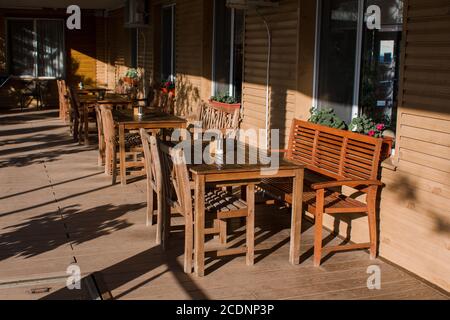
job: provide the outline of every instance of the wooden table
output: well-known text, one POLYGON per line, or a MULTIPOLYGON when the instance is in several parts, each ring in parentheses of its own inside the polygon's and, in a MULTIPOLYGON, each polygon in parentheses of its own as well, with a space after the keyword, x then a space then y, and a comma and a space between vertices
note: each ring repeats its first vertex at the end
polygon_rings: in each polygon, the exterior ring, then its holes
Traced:
MULTIPOLYGON (((266 169, 270 166, 261 163, 253 164, 225 164, 220 166, 214 165, 191 165, 189 169, 193 177, 195 188, 194 250, 194 271, 197 276, 204 276, 204 265, 205 251, 204 247, 205 227, 205 187, 207 183, 224 183, 228 181, 237 182, 243 185, 248 180, 247 191, 247 203, 249 210, 249 216, 247 222, 248 230, 254 227, 254 183, 262 179, 273 178, 293 178, 293 199, 291 224, 289 260, 291 264, 299 264, 300 252, 300 245, 302 214, 302 205, 304 166, 296 164, 280 159, 278 169, 266 169), (263 168, 268 170, 263 173, 263 168)), ((247 265, 253 264, 253 256, 254 232, 247 232, 247 265)))
POLYGON ((119 105, 121 106, 124 105, 131 106, 132 100, 126 98, 122 96, 113 94, 111 95, 107 95, 104 100, 99 100, 96 95, 87 95, 79 97, 80 105, 83 111, 83 116, 84 128, 84 141, 85 145, 89 145, 89 132, 88 128, 89 122, 89 118, 88 116, 90 111, 96 106, 112 106, 113 108, 119 105))
POLYGON ((165 129, 182 129, 186 128, 187 120, 173 115, 152 110, 140 117, 134 114, 134 110, 113 110, 113 117, 115 122, 119 129, 119 142, 120 164, 120 170, 121 184, 126 186, 126 174, 125 159, 126 155, 125 151, 125 130, 137 130, 141 128, 150 130, 165 129))
POLYGON ((111 91, 111 89, 106 88, 102 87, 98 87, 89 85, 86 85, 82 88, 84 89, 77 89, 77 92, 80 94, 93 93, 95 94, 108 91, 111 91))

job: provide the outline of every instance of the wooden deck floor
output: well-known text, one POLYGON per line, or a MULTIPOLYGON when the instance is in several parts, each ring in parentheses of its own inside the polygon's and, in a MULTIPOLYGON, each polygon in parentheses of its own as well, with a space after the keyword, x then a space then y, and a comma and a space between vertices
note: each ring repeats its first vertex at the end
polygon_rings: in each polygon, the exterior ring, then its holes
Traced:
MULTIPOLYGON (((0 299, 88 299, 90 295, 86 287, 70 291, 65 288, 67 266, 76 262, 85 278, 93 272, 98 272, 96 280, 101 280, 116 299, 449 299, 445 295, 397 268, 380 260, 370 261, 367 253, 362 251, 339 253, 326 260, 320 268, 314 268, 311 259, 313 240, 311 226, 305 222, 302 239, 303 262, 299 267, 288 264, 289 226, 289 211, 275 206, 258 206, 256 211, 257 243, 256 264, 252 267, 245 266, 245 256, 226 259, 208 258, 206 276, 202 279, 182 272, 182 253, 183 237, 181 232, 172 235, 168 252, 163 252, 154 244, 155 228, 145 226, 145 186, 143 181, 125 186, 110 186, 110 180, 97 165, 96 147, 85 147, 72 143, 64 124, 56 118, 56 111, 0 115, 0 299), (368 276, 367 269, 371 264, 381 267, 381 290, 369 290, 366 285, 368 276)), ((242 238, 242 230, 237 229, 236 243, 242 238)), ((331 243, 340 241, 330 236, 331 243)))

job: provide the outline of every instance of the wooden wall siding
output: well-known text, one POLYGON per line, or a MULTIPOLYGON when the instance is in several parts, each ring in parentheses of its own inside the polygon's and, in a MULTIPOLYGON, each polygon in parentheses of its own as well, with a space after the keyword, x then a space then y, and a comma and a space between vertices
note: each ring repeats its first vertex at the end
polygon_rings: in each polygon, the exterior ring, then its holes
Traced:
MULTIPOLYGON (((380 211, 380 255, 385 258, 422 277, 450 292, 450 110, 449 106, 450 92, 450 0, 409 0, 405 13, 405 42, 403 62, 398 125, 397 157, 393 160, 397 167, 385 166, 382 170, 382 180, 386 185, 381 194, 380 211)), ((356 241, 366 241, 368 232, 365 218, 348 221, 337 221, 327 216, 326 225, 330 228, 339 226, 341 235, 346 235, 350 224, 352 239, 356 241)))
POLYGON ((108 80, 107 49, 107 37, 106 28, 107 20, 102 16, 97 16, 96 19, 96 81, 98 85, 103 86, 107 86, 108 80))
POLYGON ((5 73, 7 72, 6 67, 6 39, 5 20, 3 14, 0 13, 0 74, 5 73))
POLYGON ((118 9, 108 13, 106 26, 107 50, 106 49, 107 55, 106 59, 107 65, 107 73, 108 71, 107 82, 108 88, 114 89, 119 79, 124 76, 130 65, 131 55, 130 45, 131 47, 130 29, 124 28, 123 9, 118 9))
POLYGON ((181 115, 185 115, 192 118, 202 97, 201 89, 202 85, 202 69, 203 57, 202 53, 203 41, 203 18, 204 14, 203 7, 204 0, 178 0, 176 3, 176 50, 176 112, 181 115))
POLYGON ((67 77, 70 83, 77 83, 81 81, 87 84, 96 84, 96 70, 97 66, 96 59, 97 55, 96 48, 96 18, 93 13, 83 11, 82 26, 81 30, 66 30, 67 71, 67 77))
POLYGON ((409 0, 406 23, 404 61, 398 125, 397 172, 383 171, 383 177, 388 183, 385 200, 381 207, 385 209, 381 222, 386 229, 382 250, 383 255, 442 287, 450 291, 450 205, 450 110, 449 106, 450 96, 450 0, 409 0))
MULTIPOLYGON (((270 121, 271 127, 280 129, 280 144, 287 142, 291 122, 294 117, 296 106, 297 84, 298 29, 299 5, 299 0, 281 0, 278 8, 265 9, 260 11, 267 21, 272 33, 272 45, 270 73, 270 121)), ((265 111, 267 54, 268 44, 266 28, 261 18, 254 12, 250 11, 246 14, 245 21, 244 75, 243 94, 243 128, 265 128, 265 111)))
POLYGON ((153 36, 151 28, 139 28, 138 53, 137 66, 145 76, 147 86, 151 86, 154 75, 153 72, 153 36))

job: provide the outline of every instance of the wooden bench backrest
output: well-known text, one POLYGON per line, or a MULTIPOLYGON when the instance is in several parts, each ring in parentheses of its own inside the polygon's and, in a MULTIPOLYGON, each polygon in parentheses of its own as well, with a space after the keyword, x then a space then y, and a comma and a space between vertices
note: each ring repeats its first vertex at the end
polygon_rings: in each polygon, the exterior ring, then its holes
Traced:
POLYGON ((239 120, 240 110, 235 108, 223 108, 214 106, 202 101, 199 110, 199 116, 197 117, 198 121, 202 121, 202 129, 238 129, 239 125, 239 120))
POLYGON ((301 120, 294 119, 291 130, 287 155, 286 156, 289 160, 301 162, 306 165, 307 169, 317 172, 337 180, 378 180, 378 174, 380 155, 383 140, 348 131, 331 128, 301 120))

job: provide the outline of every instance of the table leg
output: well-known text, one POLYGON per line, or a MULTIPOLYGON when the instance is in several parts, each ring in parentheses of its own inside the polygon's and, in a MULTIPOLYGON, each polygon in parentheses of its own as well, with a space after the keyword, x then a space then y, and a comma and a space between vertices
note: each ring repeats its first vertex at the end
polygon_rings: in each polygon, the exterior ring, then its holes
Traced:
POLYGON ((89 145, 89 133, 88 128, 89 130, 89 125, 88 116, 89 108, 87 104, 85 104, 84 107, 84 141, 85 145, 89 145))
POLYGON ((251 267, 254 263, 254 240, 255 232, 254 234, 255 224, 255 192, 254 194, 255 185, 250 183, 247 187, 247 198, 246 203, 247 201, 248 214, 246 220, 246 246, 247 250, 246 257, 246 264, 251 267))
POLYGON ((125 159, 126 155, 125 144, 125 128, 123 124, 119 125, 119 146, 120 168, 120 172, 121 184, 122 186, 126 185, 126 172, 125 159))
POLYGON ((302 222, 302 212, 303 214, 302 205, 303 187, 304 169, 298 169, 296 171, 293 183, 293 197, 292 212, 291 227, 290 244, 290 248, 289 259, 290 263, 296 265, 300 263, 299 259, 300 257, 301 228, 302 222))
POLYGON ((204 276, 204 241, 205 205, 205 175, 194 175, 195 191, 195 219, 194 226, 194 271, 197 276, 204 276))

